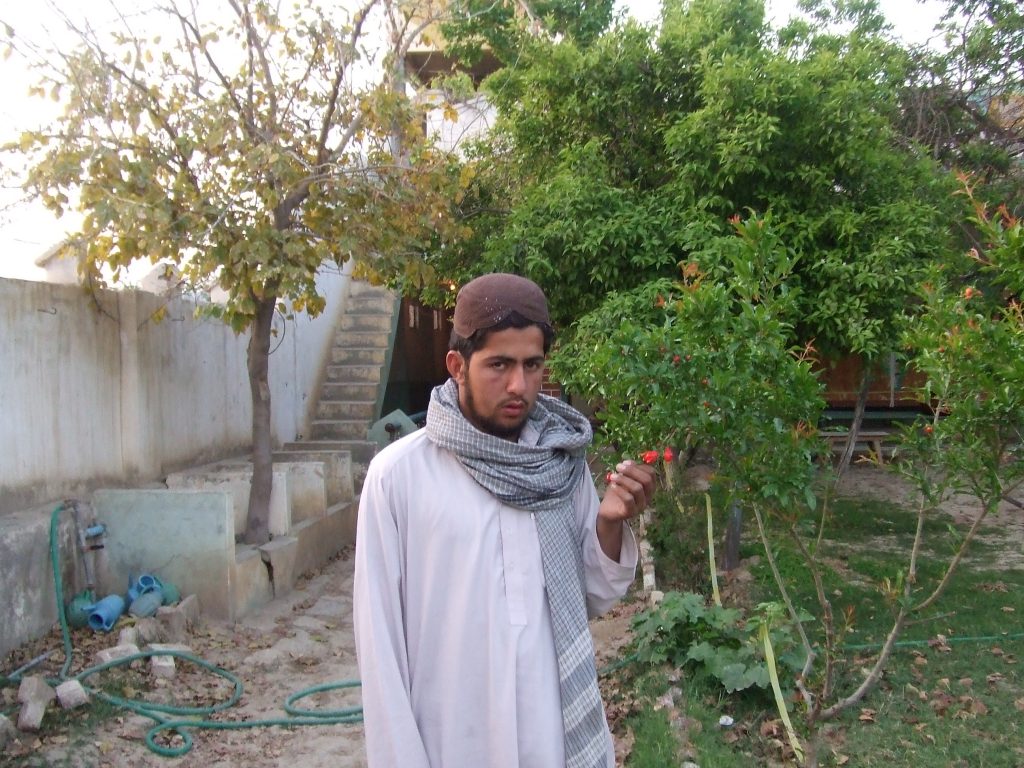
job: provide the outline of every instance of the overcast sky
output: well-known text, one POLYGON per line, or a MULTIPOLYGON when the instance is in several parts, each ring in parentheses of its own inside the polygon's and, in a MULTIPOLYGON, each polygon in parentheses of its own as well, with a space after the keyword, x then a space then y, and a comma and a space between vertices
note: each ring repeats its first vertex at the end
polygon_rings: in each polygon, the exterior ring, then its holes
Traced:
MULTIPOLYGON (((879 5, 899 36, 911 43, 925 43, 932 35, 934 26, 941 16, 944 5, 936 0, 880 0, 879 5)), ((661 0, 618 0, 618 7, 626 10, 637 19, 650 22, 658 18, 661 0)), ((797 0, 766 0, 769 18, 775 26, 779 26, 797 12, 797 0)))

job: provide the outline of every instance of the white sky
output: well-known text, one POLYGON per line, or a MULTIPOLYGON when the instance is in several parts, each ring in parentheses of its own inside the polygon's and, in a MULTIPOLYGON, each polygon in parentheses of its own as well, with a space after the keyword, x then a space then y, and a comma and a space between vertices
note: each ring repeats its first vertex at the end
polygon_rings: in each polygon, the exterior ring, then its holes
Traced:
MULTIPOLYGON (((943 3, 934 0, 879 0, 879 6, 900 37, 910 43, 923 44, 933 36, 933 30, 943 11, 943 3)), ((617 7, 627 10, 629 14, 642 21, 651 22, 658 18, 661 5, 660 0, 617 0, 617 7)), ((788 19, 797 13, 797 0, 766 0, 769 20, 776 26, 780 26, 788 19)))
MULTIPOLYGON (((42 272, 32 261, 60 241, 75 224, 71 217, 59 222, 39 206, 22 206, 6 211, 2 208, 20 196, 20 191, 0 188, 0 276, 27 279, 42 279, 42 272)), ((47 41, 59 45, 64 32, 60 14, 65 12, 77 20, 86 19, 97 29, 107 28, 116 18, 109 0, 48 0, 29 2, 6 1, 0 4, 0 22, 12 25, 17 33, 36 41, 47 41)), ((29 74, 16 54, 0 62, 0 144, 16 140, 22 131, 39 126, 56 107, 54 103, 27 96, 27 89, 37 78, 29 74)), ((912 43, 925 43, 932 36, 934 26, 941 14, 942 4, 936 0, 881 0, 880 6, 899 36, 912 43)), ((641 21, 652 22, 659 16, 660 0, 618 0, 619 6, 641 21)), ((777 26, 796 13, 797 0, 767 0, 770 20, 777 26)), ((154 6, 154 0, 121 0, 118 5, 125 8, 144 8, 154 6)), ((4 155, 2 163, 10 163, 11 158, 4 155)))

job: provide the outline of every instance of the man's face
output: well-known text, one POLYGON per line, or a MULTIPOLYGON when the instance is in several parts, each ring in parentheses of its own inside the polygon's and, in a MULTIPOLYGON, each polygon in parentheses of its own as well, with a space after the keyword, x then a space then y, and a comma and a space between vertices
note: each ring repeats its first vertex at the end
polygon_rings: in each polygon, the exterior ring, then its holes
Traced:
POLYGON ((485 345, 474 352, 467 363, 459 353, 450 350, 445 361, 449 372, 458 385, 460 407, 464 415, 477 429, 504 439, 516 440, 536 400, 541 387, 544 367, 543 333, 537 326, 520 329, 511 328, 491 333, 487 338, 485 345))

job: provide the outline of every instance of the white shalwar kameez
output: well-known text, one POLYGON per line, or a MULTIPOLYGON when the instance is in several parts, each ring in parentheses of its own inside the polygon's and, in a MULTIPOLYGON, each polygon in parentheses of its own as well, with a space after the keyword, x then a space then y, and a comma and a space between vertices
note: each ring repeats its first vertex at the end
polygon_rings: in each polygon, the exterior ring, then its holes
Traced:
MULTIPOLYGON (((382 450, 372 462, 362 488, 355 557, 354 620, 361 680, 369 768, 565 768, 563 728, 554 638, 545 598, 538 534, 531 514, 502 504, 472 479, 453 454, 435 446, 422 429, 382 450)), ((624 595, 636 571, 637 546, 627 525, 618 563, 601 552, 595 529, 599 500, 588 472, 573 496, 586 576, 588 613, 595 617, 624 595)), ((527 425, 520 441, 536 444, 537 437, 527 425)), ((608 768, 614 768, 614 752, 609 732, 608 768)))

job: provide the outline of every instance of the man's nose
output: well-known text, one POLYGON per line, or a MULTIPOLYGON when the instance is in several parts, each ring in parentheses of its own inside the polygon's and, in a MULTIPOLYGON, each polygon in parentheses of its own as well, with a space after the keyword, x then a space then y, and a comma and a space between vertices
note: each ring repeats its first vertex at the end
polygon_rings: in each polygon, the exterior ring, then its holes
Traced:
POLYGON ((522 395, 526 390, 526 382, 525 367, 518 365, 511 368, 506 388, 509 393, 518 395, 522 395))

